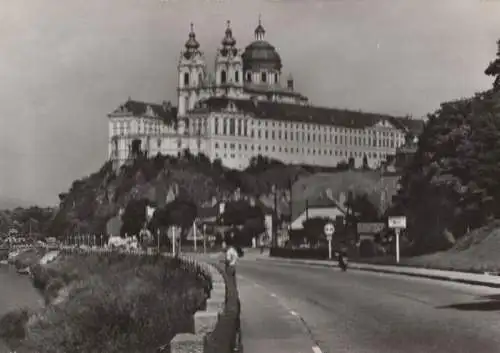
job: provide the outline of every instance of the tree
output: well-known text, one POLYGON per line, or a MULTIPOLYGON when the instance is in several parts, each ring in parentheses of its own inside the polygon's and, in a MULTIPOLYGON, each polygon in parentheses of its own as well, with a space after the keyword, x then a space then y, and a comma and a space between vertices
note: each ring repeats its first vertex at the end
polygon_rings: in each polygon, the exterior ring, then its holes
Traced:
POLYGON ((159 229, 163 228, 165 229, 171 226, 177 226, 181 228, 183 237, 185 237, 192 226, 197 216, 197 206, 191 200, 184 198, 178 198, 162 207, 156 209, 151 220, 148 225, 148 229, 154 233, 159 229))
POLYGON ((412 161, 404 171, 401 181, 401 188, 397 199, 407 217, 409 235, 420 252, 442 250, 449 246, 449 242, 443 234, 450 233, 456 238, 463 236, 468 228, 473 229, 488 223, 491 218, 500 216, 500 166, 498 162, 500 158, 500 109, 495 92, 482 92, 471 98, 443 104, 439 110, 430 115, 418 142, 418 148, 412 161))
POLYGON ((226 204, 223 216, 223 224, 236 226, 237 225, 244 225, 247 220, 252 219, 259 219, 264 220, 264 216, 263 212, 260 207, 252 206, 246 201, 240 200, 242 201, 235 201, 226 203, 226 204))
POLYGON ((258 236, 265 232, 265 225, 263 217, 255 217, 245 220, 242 231, 242 238, 243 245, 250 245, 253 237, 258 238, 258 236))
POLYGON ((312 217, 314 218, 309 218, 304 221, 303 226, 304 233, 311 244, 317 244, 320 240, 324 239, 324 227, 327 223, 331 221, 329 218, 323 217, 312 217))
POLYGON ((364 222, 375 222, 379 220, 379 213, 377 208, 370 200, 367 194, 363 193, 364 194, 351 194, 351 196, 347 198, 345 205, 349 210, 351 214, 354 214, 356 220, 364 222))
POLYGON ((146 219, 146 207, 149 203, 147 199, 141 199, 137 200, 131 200, 127 205, 122 216, 122 226, 120 232, 121 237, 124 237, 126 233, 129 236, 138 235, 140 231, 143 227, 145 223, 146 219))
POLYGON ((500 38, 497 42, 497 48, 496 58, 494 61, 490 62, 484 73, 489 76, 493 76, 495 79, 493 85, 493 89, 496 90, 500 90, 500 38))
POLYGON ((368 159, 366 154, 364 154, 362 164, 363 162, 362 166, 363 170, 369 170, 370 168, 368 163, 368 159))

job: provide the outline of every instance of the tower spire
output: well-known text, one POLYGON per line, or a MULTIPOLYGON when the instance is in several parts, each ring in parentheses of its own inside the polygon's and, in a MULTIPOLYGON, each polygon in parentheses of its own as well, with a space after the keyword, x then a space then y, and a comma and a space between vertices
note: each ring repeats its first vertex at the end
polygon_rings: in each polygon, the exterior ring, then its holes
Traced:
POLYGON ((261 18, 261 14, 259 13, 258 21, 258 25, 255 30, 254 32, 255 36, 255 39, 259 41, 264 39, 265 31, 265 30, 262 24, 261 18))
POLYGON ((225 35, 222 41, 222 45, 227 49, 227 47, 234 47, 236 43, 236 41, 233 36, 231 27, 231 23, 230 20, 227 20, 226 25, 227 23, 227 27, 225 31, 225 35))
POLYGON ((194 51, 198 49, 199 49, 200 45, 196 39, 196 35, 194 31, 194 25, 191 21, 190 26, 190 30, 189 37, 186 43, 185 44, 186 49, 189 51, 194 51))

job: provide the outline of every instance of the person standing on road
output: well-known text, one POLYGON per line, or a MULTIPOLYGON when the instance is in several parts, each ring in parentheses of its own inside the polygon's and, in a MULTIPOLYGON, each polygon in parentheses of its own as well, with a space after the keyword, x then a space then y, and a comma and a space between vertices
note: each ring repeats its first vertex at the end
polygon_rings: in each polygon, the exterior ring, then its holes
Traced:
POLYGON ((239 257, 237 249, 235 248, 234 243, 231 238, 226 243, 227 245, 225 251, 225 266, 227 274, 231 276, 235 276, 235 266, 237 262, 239 257))

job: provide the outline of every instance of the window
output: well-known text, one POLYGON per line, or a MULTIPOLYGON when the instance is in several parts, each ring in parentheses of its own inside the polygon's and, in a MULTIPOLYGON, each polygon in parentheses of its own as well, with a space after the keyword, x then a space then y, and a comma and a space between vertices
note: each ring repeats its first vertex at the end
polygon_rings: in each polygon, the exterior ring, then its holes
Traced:
POLYGON ((219 148, 219 144, 217 141, 215 144, 215 148, 219 148))
POLYGON ((235 73, 235 82, 238 83, 239 81, 239 73, 237 70, 235 73))
POLYGON ((214 121, 214 134, 217 135, 219 134, 219 123, 218 118, 215 118, 214 121))
POLYGON ((189 73, 184 73, 184 85, 189 85, 189 73))
POLYGON ((157 141, 157 147, 160 148, 161 146, 161 141, 163 140, 159 139, 157 141))
POLYGON ((222 70, 221 73, 221 83, 224 84, 225 84, 227 79, 227 75, 225 70, 222 70))
POLYGON ((251 72, 247 72, 246 77, 246 78, 248 82, 252 82, 252 77, 251 72))
POLYGON ((198 85, 201 85, 203 82, 203 77, 201 73, 198 75, 198 85))
POLYGON ((227 119, 224 119, 223 122, 223 135, 227 135, 227 119))
POLYGON ((267 74, 264 72, 262 72, 261 75, 261 81, 265 83, 266 81, 267 83, 267 74))
POLYGON ((235 136, 235 119, 229 119, 229 133, 231 136, 235 136))

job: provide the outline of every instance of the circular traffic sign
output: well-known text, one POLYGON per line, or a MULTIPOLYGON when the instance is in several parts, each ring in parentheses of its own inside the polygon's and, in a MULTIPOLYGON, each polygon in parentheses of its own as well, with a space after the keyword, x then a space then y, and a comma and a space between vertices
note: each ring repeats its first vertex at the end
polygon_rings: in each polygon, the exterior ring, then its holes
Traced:
POLYGON ((326 223, 324 227, 324 232, 327 237, 331 237, 334 233, 335 232, 335 228, 333 224, 331 223, 326 223))

